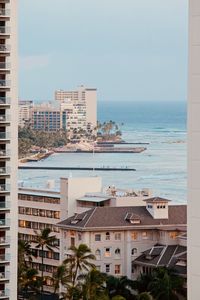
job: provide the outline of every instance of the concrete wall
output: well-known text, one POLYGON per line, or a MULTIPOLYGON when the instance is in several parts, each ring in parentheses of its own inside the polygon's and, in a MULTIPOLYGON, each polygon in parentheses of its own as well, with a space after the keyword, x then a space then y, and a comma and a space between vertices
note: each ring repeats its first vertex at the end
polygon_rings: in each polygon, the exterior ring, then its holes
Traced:
POLYGON ((188 106, 188 300, 198 300, 200 292, 200 261, 199 257, 200 251, 200 237, 199 233, 200 223, 200 201, 199 197, 200 193, 200 0, 189 0, 189 78, 188 99, 189 97, 188 106))

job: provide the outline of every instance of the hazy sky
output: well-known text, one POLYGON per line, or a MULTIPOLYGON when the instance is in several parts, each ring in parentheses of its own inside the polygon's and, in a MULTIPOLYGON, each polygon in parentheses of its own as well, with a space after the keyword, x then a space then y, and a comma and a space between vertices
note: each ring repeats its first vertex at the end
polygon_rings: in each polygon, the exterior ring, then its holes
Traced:
POLYGON ((55 89, 74 89, 77 85, 84 84, 90 87, 98 87, 99 100, 130 100, 134 101, 153 100, 163 101, 168 100, 186 100, 187 66, 187 0, 57 0, 20 0, 20 46, 20 99, 53 100, 55 89))

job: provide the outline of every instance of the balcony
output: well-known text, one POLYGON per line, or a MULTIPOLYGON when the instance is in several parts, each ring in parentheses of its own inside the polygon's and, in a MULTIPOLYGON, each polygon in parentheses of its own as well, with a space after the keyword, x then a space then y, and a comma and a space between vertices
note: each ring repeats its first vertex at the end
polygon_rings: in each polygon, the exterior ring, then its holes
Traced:
POLYGON ((9 175, 10 171, 10 168, 6 167, 0 167, 0 176, 5 176, 9 175))
POLYGON ((9 123, 10 123, 10 117, 11 116, 7 115, 0 114, 0 124, 9 123))
POLYGON ((10 15, 10 10, 2 8, 0 8, 0 17, 9 17, 10 15))
POLYGON ((10 238, 5 236, 1 236, 3 237, 0 237, 0 245, 3 245, 11 243, 10 242, 10 238))
POLYGON ((4 281, 9 280, 9 272, 0 272, 0 281, 4 281))
POLYGON ((0 26, 0 35, 10 35, 10 27, 2 26, 0 26))
POLYGON ((4 263, 8 263, 10 259, 10 255, 8 254, 0 254, 0 264, 4 263))
POLYGON ((0 149, 0 159, 3 158, 8 158, 10 155, 9 151, 7 150, 0 149))
POLYGON ((0 142, 5 142, 10 140, 10 134, 7 132, 0 132, 0 142))
POLYGON ((11 98, 9 97, 0 97, 0 107, 3 106, 9 106, 11 102, 11 98))
POLYGON ((3 193, 9 193, 10 191, 10 185, 6 184, 0 184, 0 194, 3 193))
POLYGON ((6 299, 10 296, 9 295, 8 291, 2 290, 0 290, 0 299, 6 299))
POLYGON ((2 71, 6 72, 10 71, 11 64, 9 63, 4 62, 0 62, 0 69, 1 73, 2 71))
POLYGON ((11 49, 10 45, 2 44, 0 44, 0 53, 9 53, 11 49))
POLYGON ((10 80, 0 80, 0 90, 3 89, 9 89, 11 84, 10 80))
MULTIPOLYGON (((7 200, 6 202, 0 202, 0 208, 1 212, 3 210, 9 210, 10 208, 10 204, 7 200)), ((0 238, 1 240, 1 236, 0 238)))

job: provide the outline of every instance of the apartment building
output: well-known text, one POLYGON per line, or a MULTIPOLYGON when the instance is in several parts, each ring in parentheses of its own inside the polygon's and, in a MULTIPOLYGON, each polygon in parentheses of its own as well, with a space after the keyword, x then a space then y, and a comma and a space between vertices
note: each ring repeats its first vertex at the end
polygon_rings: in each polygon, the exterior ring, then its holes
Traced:
POLYGON ((51 132, 60 130, 60 109, 58 105, 50 103, 43 103, 41 104, 37 104, 33 105, 30 111, 31 121, 31 128, 35 130, 39 130, 51 132))
MULTIPOLYGON (((121 276, 125 275, 134 280, 141 272, 147 273, 157 266, 156 261, 161 265, 169 266, 170 264, 177 265, 181 263, 177 256, 186 254, 186 245, 179 239, 186 231, 186 205, 169 205, 169 200, 161 198, 154 198, 146 199, 143 206, 117 207, 97 207, 80 214, 76 214, 58 224, 61 230, 61 258, 66 259, 69 246, 76 245, 83 243, 89 246, 96 257, 95 265, 100 271, 117 276, 121 276), (145 260, 148 252, 151 252, 149 256, 148 265, 145 260), (153 254, 150 249, 154 249, 153 254), (156 248, 159 244, 160 248, 156 248)), ((181 270, 182 274, 185 271, 181 270)))
POLYGON ((31 109, 33 105, 33 101, 31 100, 20 100, 19 103, 19 110, 18 114, 19 118, 18 117, 19 122, 18 124, 21 128, 25 126, 25 125, 29 125, 30 124, 31 116, 31 109))
POLYGON ((17 157, 18 155, 17 144, 18 105, 17 76, 17 0, 0 0, 0 299, 17 299, 17 213, 17 157))
POLYGON ((75 128, 81 128, 85 130, 89 130, 95 128, 97 124, 97 90, 93 88, 87 88, 83 86, 79 86, 77 90, 73 91, 67 91, 59 90, 55 91, 55 100, 61 102, 61 110, 64 114, 62 119, 62 123, 61 128, 68 128, 72 130, 75 128))
POLYGON ((31 267, 39 271, 42 271, 41 260, 42 252, 36 248, 36 244, 32 242, 35 238, 35 232, 39 232, 45 228, 50 228, 53 234, 56 236, 57 240, 56 246, 53 253, 47 249, 45 250, 44 257, 44 276, 50 276, 54 272, 56 268, 60 263, 59 247, 60 239, 60 234, 59 229, 56 224, 59 222, 61 213, 60 197, 60 193, 55 191, 46 190, 42 190, 27 188, 19 188, 18 195, 18 215, 19 235, 19 239, 31 242, 33 252, 35 256, 30 263, 31 267))
POLYGON ((199 234, 200 222, 200 204, 199 200, 200 188, 199 180, 200 176, 200 124, 199 120, 200 110, 200 1, 196 0, 190 0, 189 3, 189 68, 188 77, 189 81, 188 90, 188 300, 198 300, 200 292, 200 262, 199 258, 200 248, 200 238, 199 234))

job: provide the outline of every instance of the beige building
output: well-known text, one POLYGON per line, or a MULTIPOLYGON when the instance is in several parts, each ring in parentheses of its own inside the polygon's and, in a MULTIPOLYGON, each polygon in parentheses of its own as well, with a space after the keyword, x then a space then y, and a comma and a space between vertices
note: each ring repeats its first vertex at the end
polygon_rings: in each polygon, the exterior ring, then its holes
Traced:
POLYGON ((199 257, 200 251, 200 237, 199 233, 200 223, 200 203, 199 201, 200 187, 200 120, 199 116, 200 114, 200 0, 190 0, 189 3, 189 81, 188 96, 189 100, 188 105, 188 300, 198 300, 200 292, 200 261, 199 257))
POLYGON ((45 103, 45 102, 41 104, 34 104, 31 108, 30 112, 31 122, 31 128, 35 130, 39 130, 51 132, 60 130, 61 127, 60 122, 60 109, 58 105, 49 102, 45 103))
POLYGON ((31 120, 31 110, 33 103, 33 101, 29 100, 23 100, 19 101, 19 113, 18 111, 19 118, 19 122, 18 124, 20 128, 21 126, 21 128, 25 126, 25 125, 29 125, 31 120))
MULTIPOLYGON (((186 255, 186 243, 180 238, 186 231, 186 205, 169 205, 169 200, 158 198, 150 198, 145 201, 143 206, 117 207, 97 207, 80 214, 76 214, 58 224, 62 231, 61 246, 61 259, 65 259, 68 253, 69 246, 84 243, 89 246, 96 257, 95 265, 102 272, 118 276, 125 275, 133 279, 137 278, 140 272, 149 272, 158 265, 162 265, 169 266, 173 259, 174 266, 179 263, 177 255, 186 255), (151 259, 149 255, 149 265, 152 258, 152 263, 151 267, 145 263, 143 256, 148 249, 150 253, 152 248, 155 249, 151 259), (156 251, 158 243, 162 247, 162 251, 156 251), (157 258, 157 264, 155 261, 155 255, 157 258)), ((187 273, 185 270, 181 269, 182 275, 187 273)))
POLYGON ((18 111, 17 70, 17 0, 0 0, 0 299, 17 299, 17 213, 17 161, 18 151, 17 147, 18 111))
POLYGON ((87 88, 83 86, 79 86, 77 90, 73 91, 69 91, 57 90, 55 93, 55 100, 59 101, 62 105, 61 106, 61 111, 65 113, 65 118, 62 119, 62 128, 68 128, 72 129, 77 128, 81 128, 85 130, 88 129, 94 129, 97 124, 97 90, 92 88, 87 88))

